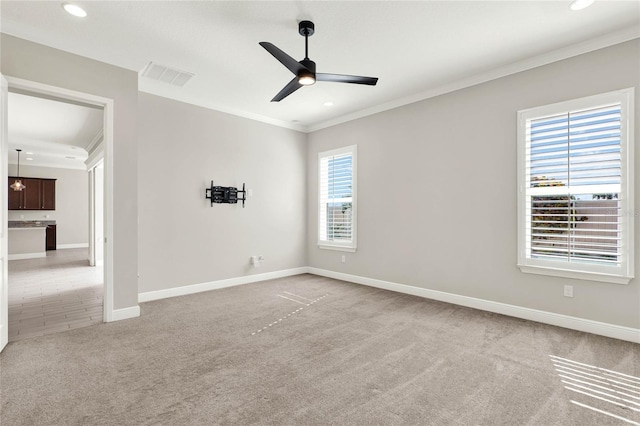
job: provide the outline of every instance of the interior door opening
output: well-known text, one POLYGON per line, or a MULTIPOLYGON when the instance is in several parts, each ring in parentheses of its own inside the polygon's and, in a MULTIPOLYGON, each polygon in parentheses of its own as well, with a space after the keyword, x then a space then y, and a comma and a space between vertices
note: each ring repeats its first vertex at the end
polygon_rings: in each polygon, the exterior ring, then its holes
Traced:
MULTIPOLYGON (((1 168, 5 182, 17 172, 17 164, 12 164, 12 150, 22 149, 31 160, 21 158, 20 175, 34 179, 31 190, 39 189, 38 179, 57 179, 55 210, 35 209, 9 210, 7 201, 9 186, 3 186, 2 219, 5 231, 2 235, 7 254, 0 262, 6 269, 1 287, 6 293, 0 295, 0 308, 7 316, 0 316, 0 330, 8 335, 10 341, 63 331, 112 320, 113 306, 112 261, 108 236, 112 234, 112 199, 105 187, 112 187, 112 168, 108 160, 112 148, 113 102, 108 99, 8 77, 8 105, 2 116, 10 116, 0 130, 7 132, 6 142, 1 146, 3 159, 10 158, 8 167, 1 168), (75 111, 76 115, 64 119, 42 120, 20 116, 20 102, 26 101, 38 104, 46 111, 43 105, 56 106, 63 111, 75 111), (17 253, 25 239, 24 235, 42 235, 52 225, 56 226, 57 240, 54 250, 28 249, 23 253, 17 253), (56 148, 56 120, 68 128, 76 126, 75 132, 83 135, 81 144, 67 141, 56 148), (48 133, 46 126, 31 134, 17 134, 23 120, 32 123, 43 121, 55 122, 48 133), (75 160, 75 166, 64 168, 75 160), (99 123, 99 132, 94 126, 99 123)), ((31 105, 30 114, 39 110, 31 105)), ((58 135, 61 140, 66 135, 58 135)))

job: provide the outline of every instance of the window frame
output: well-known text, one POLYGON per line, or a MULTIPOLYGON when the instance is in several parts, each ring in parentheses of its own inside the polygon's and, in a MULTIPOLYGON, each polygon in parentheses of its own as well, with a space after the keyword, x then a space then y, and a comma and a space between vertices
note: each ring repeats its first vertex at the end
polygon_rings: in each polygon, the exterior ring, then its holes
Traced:
POLYGON ((324 249, 351 252, 356 252, 357 248, 357 145, 351 145, 318 153, 318 184, 317 237, 317 244, 320 249, 324 249), (321 215, 323 206, 322 193, 321 189, 322 183, 322 168, 321 164, 323 158, 336 156, 346 154, 351 154, 352 158, 352 192, 351 201, 352 205, 351 212, 351 241, 347 242, 345 241, 321 240, 321 215))
POLYGON ((634 276, 634 169, 634 87, 518 111, 517 116, 517 207, 518 241, 517 265, 523 273, 528 273, 605 282, 619 284, 627 284, 634 276), (621 151, 621 179, 620 206, 622 214, 620 219, 622 256, 620 266, 595 265, 595 264, 563 262, 559 260, 535 259, 527 257, 526 190, 527 121, 550 115, 565 113, 592 108, 611 103, 620 103, 621 111, 620 147, 621 151))

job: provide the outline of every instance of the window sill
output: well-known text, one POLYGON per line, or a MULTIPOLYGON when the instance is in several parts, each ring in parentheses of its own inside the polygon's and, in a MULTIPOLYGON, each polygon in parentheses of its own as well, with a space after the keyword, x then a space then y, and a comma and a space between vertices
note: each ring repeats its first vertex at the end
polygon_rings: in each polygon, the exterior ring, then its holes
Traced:
POLYGON ((543 275, 577 279, 610 283, 627 285, 633 277, 628 277, 616 275, 579 271, 570 270, 536 266, 524 265, 519 264, 518 266, 523 273, 543 275))
POLYGON ((328 250, 342 251, 349 252, 356 252, 356 248, 354 247, 337 246, 333 245, 322 244, 318 244, 318 248, 328 250))

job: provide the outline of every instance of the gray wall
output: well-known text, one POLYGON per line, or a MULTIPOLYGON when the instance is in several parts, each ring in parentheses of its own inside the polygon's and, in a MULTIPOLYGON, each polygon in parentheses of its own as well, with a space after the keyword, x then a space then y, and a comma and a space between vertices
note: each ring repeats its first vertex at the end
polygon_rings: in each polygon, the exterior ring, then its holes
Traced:
POLYGON ((114 184, 113 188, 114 206, 114 260, 114 309, 121 309, 137 305, 138 292, 137 287, 138 242, 137 211, 138 206, 137 189, 137 118, 138 74, 134 72, 1 33, 0 38, 1 56, 0 61, 2 74, 50 85, 100 96, 114 100, 114 184))
POLYGON ((139 153, 139 212, 140 216, 139 291, 145 292, 254 274, 306 266, 306 135, 301 133, 140 92, 138 117, 139 153), (216 185, 241 187, 244 181, 253 192, 244 209, 240 205, 224 204, 211 206, 204 193, 212 179, 216 185), (264 255, 265 261, 260 268, 250 268, 249 259, 251 255, 264 255))
MULTIPOLYGON (((635 40, 524 72, 312 133, 309 137, 308 162, 308 253, 310 266, 473 297, 636 328, 640 327, 640 287, 638 278, 622 285, 522 274, 516 266, 517 219, 516 214, 516 114, 518 110, 635 86, 636 114, 635 141, 640 141, 640 123, 637 119, 640 108, 640 41, 635 40), (317 215, 317 152, 353 144, 358 144, 358 251, 354 254, 318 249, 316 245, 317 215), (574 298, 563 298, 564 284, 574 285, 574 298), (344 253, 348 262, 339 262, 344 253)), ((636 152, 635 201, 640 204, 640 153, 636 152)), ((636 268, 640 274, 640 228, 636 214, 636 268)))
MULTIPOLYGON (((21 165, 20 171, 22 177, 56 178, 56 211, 8 211, 8 220, 56 220, 57 244, 88 244, 88 175, 87 171, 78 170, 21 165)), ((9 164, 9 175, 16 173, 17 166, 9 164)))

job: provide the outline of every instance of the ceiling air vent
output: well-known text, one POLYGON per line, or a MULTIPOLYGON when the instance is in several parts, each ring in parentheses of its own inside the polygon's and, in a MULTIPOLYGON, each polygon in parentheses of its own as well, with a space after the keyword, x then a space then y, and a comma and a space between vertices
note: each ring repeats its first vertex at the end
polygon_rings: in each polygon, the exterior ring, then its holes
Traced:
POLYGON ((188 72, 182 71, 158 64, 151 62, 142 70, 141 76, 154 80, 156 80, 176 86, 182 87, 195 75, 188 72))

